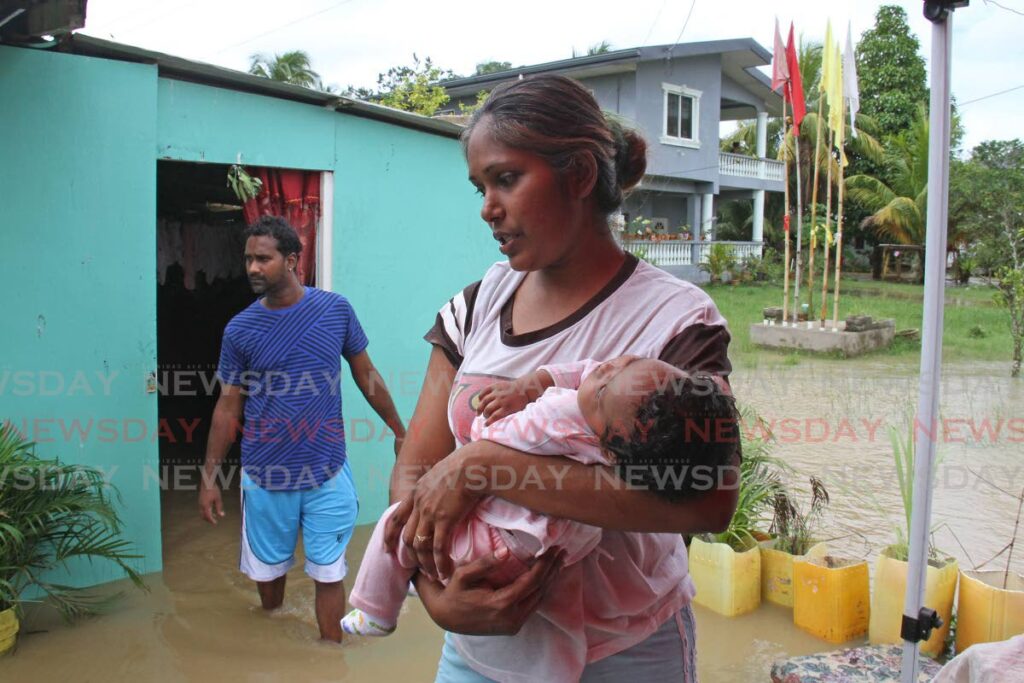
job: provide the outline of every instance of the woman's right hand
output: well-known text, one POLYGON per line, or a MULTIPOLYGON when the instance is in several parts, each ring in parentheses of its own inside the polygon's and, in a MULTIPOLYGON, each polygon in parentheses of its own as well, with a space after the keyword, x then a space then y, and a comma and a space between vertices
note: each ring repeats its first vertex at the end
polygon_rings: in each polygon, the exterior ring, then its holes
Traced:
MULTIPOLYGON (((449 632, 471 635, 515 635, 537 608, 558 572, 564 559, 564 552, 552 548, 536 561, 532 567, 510 584, 496 589, 486 584, 485 579, 504 559, 504 555, 489 554, 455 569, 447 586, 432 580, 422 574, 417 575, 417 591, 427 611, 435 623, 449 632)), ((498 552, 508 553, 507 548, 498 552)))

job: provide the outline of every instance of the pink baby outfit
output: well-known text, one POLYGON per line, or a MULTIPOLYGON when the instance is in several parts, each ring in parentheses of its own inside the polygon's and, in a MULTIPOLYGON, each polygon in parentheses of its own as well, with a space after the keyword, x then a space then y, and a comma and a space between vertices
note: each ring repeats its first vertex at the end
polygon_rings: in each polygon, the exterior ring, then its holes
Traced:
MULTIPOLYGON (((499 498, 491 497, 483 499, 453 532, 451 556, 457 567, 504 547, 510 550, 506 558, 487 579, 494 588, 506 585, 527 570, 533 560, 554 546, 567 552, 559 580, 563 590, 548 596, 537 611, 552 627, 542 646, 551 655, 545 659, 562 672, 552 680, 565 680, 585 664, 584 606, 582 600, 582 571, 577 563, 597 547, 601 539, 602 529, 570 520, 541 515, 499 498)), ((579 407, 576 388, 600 363, 590 361, 542 366, 553 378, 556 384, 521 411, 486 426, 483 416, 478 416, 472 424, 472 441, 486 439, 531 454, 568 457, 585 464, 609 464, 595 433, 588 426, 579 407)), ((384 530, 397 504, 389 507, 377 524, 368 545, 350 597, 353 606, 388 623, 396 623, 409 581, 419 566, 413 550, 402 542, 396 554, 388 552, 383 542, 384 530)))

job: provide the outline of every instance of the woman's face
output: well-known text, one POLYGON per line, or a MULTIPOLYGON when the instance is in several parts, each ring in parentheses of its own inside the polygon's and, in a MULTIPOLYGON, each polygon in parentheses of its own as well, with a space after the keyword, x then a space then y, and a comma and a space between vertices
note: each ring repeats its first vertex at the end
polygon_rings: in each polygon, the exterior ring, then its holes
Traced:
POLYGON ((582 222, 579 217, 581 202, 572 200, 562 180, 543 158, 533 153, 506 146, 492 137, 486 117, 473 130, 467 146, 469 180, 483 197, 481 216, 489 226, 500 252, 507 257, 512 268, 518 271, 535 271, 562 264, 578 244, 582 222))

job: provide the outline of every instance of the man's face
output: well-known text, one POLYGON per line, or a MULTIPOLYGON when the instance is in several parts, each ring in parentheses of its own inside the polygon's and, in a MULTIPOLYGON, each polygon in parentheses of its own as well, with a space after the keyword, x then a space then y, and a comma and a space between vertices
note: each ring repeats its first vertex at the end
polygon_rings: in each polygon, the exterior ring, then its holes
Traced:
POLYGON ((277 240, 269 236, 254 236, 248 238, 245 247, 245 259, 247 275, 252 289, 257 295, 275 291, 286 283, 295 264, 294 256, 285 257, 278 249, 277 240))

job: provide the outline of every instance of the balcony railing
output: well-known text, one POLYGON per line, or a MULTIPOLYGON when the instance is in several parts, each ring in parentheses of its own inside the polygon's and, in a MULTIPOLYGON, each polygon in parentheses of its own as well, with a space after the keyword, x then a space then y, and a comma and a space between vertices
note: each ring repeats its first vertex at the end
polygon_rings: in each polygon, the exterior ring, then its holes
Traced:
POLYGON ((644 258, 658 266, 696 265, 707 262, 711 247, 715 244, 723 244, 730 248, 738 263, 743 263, 752 257, 762 257, 762 242, 723 241, 651 240, 623 240, 622 245, 625 250, 644 258))
POLYGON ((763 179, 781 182, 784 180, 784 166, 783 162, 744 155, 720 152, 719 157, 719 171, 721 175, 725 175, 758 179, 763 179))

